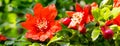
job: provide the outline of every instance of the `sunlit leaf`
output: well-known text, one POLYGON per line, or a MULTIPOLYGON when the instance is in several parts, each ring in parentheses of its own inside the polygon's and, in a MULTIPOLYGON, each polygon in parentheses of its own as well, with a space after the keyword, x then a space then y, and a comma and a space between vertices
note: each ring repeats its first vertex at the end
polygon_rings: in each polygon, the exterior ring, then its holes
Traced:
POLYGON ((5 3, 8 4, 10 0, 4 0, 5 3))
POLYGON ((38 43, 34 43, 30 46, 40 46, 40 44, 38 43))
POLYGON ((70 43, 64 42, 56 42, 61 46, 70 46, 70 43))
POLYGON ((117 15, 118 17, 118 15, 120 12, 120 7, 116 8, 113 8, 111 12, 113 16, 114 19, 117 15))
POLYGON ((12 45, 17 46, 27 46, 31 44, 32 44, 32 43, 28 41, 23 41, 25 42, 16 42, 12 45))
POLYGON ((100 20, 99 19, 100 16, 101 18, 100 13, 100 9, 98 8, 95 9, 94 10, 93 8, 92 13, 96 21, 100 20))
POLYGON ((63 37, 62 36, 60 37, 54 36, 47 44, 47 46, 51 43, 62 39, 63 37))
POLYGON ((107 7, 105 7, 100 10, 100 15, 103 16, 103 17, 106 21, 109 17, 111 13, 109 8, 107 7))
POLYGON ((100 29, 98 27, 93 30, 91 35, 92 41, 94 41, 99 37, 100 33, 100 29))
POLYGON ((16 23, 16 21, 17 15, 14 13, 9 13, 7 17, 8 22, 12 23, 16 23))
POLYGON ((0 0, 0 8, 3 4, 2 3, 2 0, 0 0))
POLYGON ((100 7, 102 7, 106 5, 112 4, 113 2, 113 0, 102 0, 101 4, 100 2, 100 7))

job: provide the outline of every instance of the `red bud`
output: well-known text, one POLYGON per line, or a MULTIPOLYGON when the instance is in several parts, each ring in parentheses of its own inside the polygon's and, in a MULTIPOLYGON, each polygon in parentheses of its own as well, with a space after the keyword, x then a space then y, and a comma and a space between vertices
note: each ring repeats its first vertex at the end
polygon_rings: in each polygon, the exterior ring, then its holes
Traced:
POLYGON ((70 24, 71 20, 71 18, 66 18, 64 19, 63 19, 62 23, 67 26, 70 24))

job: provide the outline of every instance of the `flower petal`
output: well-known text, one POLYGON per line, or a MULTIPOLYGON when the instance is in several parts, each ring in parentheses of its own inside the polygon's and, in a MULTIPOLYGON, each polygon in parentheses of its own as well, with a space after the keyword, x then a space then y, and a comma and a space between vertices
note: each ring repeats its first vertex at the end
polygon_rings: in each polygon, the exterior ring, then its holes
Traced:
POLYGON ((51 26, 50 30, 54 33, 60 31, 62 28, 59 22, 57 21, 55 22, 54 22, 50 24, 51 26))
POLYGON ((47 16, 45 17, 49 20, 54 20, 57 15, 57 11, 55 5, 56 4, 52 4, 47 7, 49 11, 50 14, 47 16))
POLYGON ((114 7, 120 7, 120 0, 114 0, 113 8, 114 7))
POLYGON ((39 16, 40 17, 42 13, 41 12, 43 8, 43 6, 39 3, 37 3, 34 7, 33 9, 34 13, 35 16, 39 16))
POLYGON ((32 15, 27 13, 26 16, 28 22, 30 20, 34 17, 32 15))
POLYGON ((85 26, 83 25, 86 25, 82 22, 80 22, 80 24, 78 26, 78 30, 81 31, 82 31, 82 30, 85 26))
POLYGON ((107 20, 105 23, 106 26, 109 26, 113 24, 113 20, 107 20))
POLYGON ((71 11, 66 11, 67 15, 70 17, 72 17, 75 12, 71 11))
POLYGON ((80 7, 79 3, 76 3, 76 7, 75 7, 77 12, 82 12, 83 10, 81 6, 80 7))
POLYGON ((113 23, 119 25, 120 27, 120 13, 113 21, 113 23))

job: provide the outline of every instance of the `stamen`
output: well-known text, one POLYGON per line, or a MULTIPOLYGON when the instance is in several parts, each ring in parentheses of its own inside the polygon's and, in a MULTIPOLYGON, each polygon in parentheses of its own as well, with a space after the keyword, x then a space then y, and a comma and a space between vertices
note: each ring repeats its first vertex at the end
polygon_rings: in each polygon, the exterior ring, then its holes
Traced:
POLYGON ((45 18, 41 19, 43 20, 37 21, 37 26, 39 29, 39 30, 43 31, 43 29, 47 29, 47 25, 48 23, 46 19, 45 18))

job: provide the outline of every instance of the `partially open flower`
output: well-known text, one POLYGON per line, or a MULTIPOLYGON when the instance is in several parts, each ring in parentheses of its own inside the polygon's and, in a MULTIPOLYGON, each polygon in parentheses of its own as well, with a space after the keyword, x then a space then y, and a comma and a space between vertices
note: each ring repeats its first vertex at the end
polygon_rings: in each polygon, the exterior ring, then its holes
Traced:
POLYGON ((85 7, 83 9, 77 2, 76 4, 75 7, 76 5, 75 10, 77 11, 69 11, 65 12, 67 13, 70 18, 71 16, 71 21, 69 25, 68 24, 68 28, 73 28, 71 29, 79 30, 81 32, 79 33, 85 34, 86 31, 85 24, 91 22, 89 21, 93 21, 93 17, 91 13, 91 6, 89 5, 85 5, 85 7))

